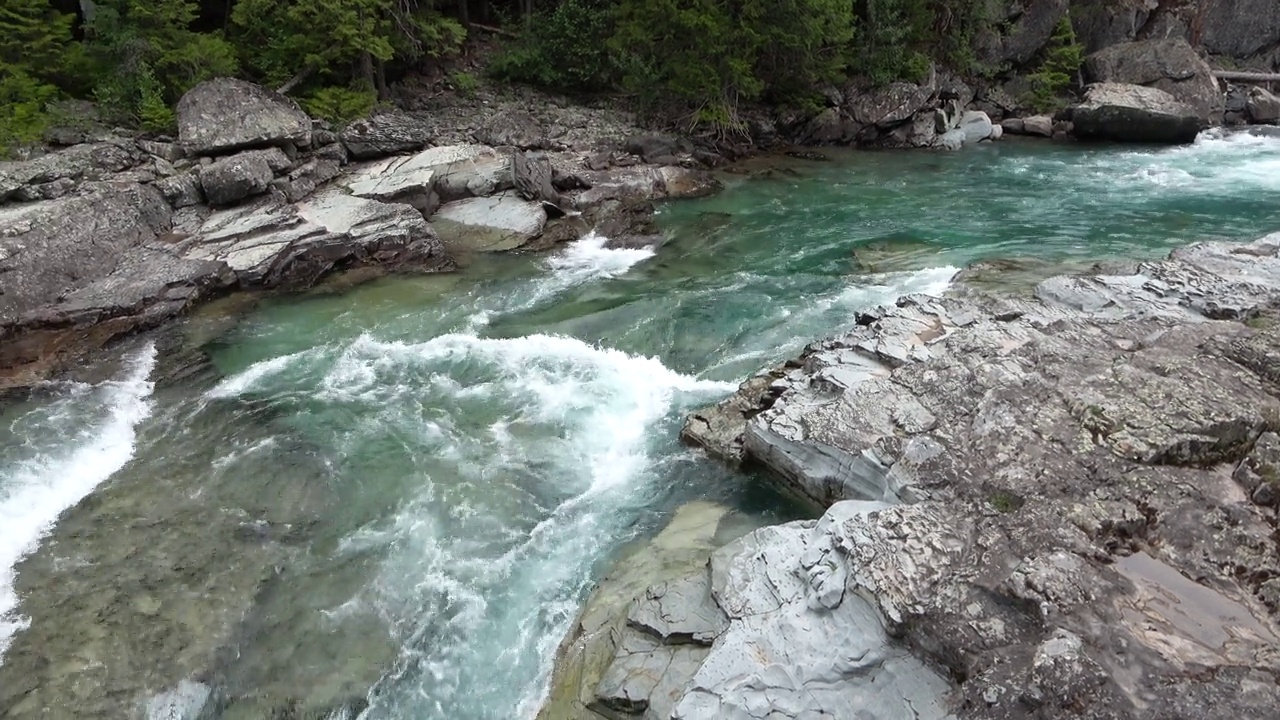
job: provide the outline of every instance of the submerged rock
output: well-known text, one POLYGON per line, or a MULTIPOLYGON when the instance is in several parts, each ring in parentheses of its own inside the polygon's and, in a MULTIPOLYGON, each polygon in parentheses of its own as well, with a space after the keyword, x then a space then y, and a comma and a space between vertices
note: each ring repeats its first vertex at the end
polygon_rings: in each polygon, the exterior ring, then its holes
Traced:
POLYGON ((1069 109, 1075 135, 1082 138, 1130 142, 1144 142, 1174 144, 1192 142, 1204 125, 1197 110, 1161 90, 1137 85, 1114 83, 1103 83, 1090 86, 1086 92, 1084 102, 1069 109))
MULTIPOLYGON (((1179 249, 1167 260, 1137 264, 1132 273, 1047 278, 1031 296, 990 295, 963 285, 947 298, 915 296, 861 314, 850 332, 809 346, 802 357, 745 384, 736 396, 690 417, 684 436, 724 457, 741 457, 778 475, 786 486, 830 508, 821 528, 849 499, 911 502, 843 518, 832 565, 809 552, 811 604, 861 592, 917 654, 961 679, 953 711, 959 718, 1080 718, 1263 717, 1280 700, 1279 595, 1270 579, 1280 570, 1274 491, 1267 477, 1275 465, 1280 404, 1272 385, 1280 375, 1274 349, 1280 341, 1280 234, 1247 244, 1205 243, 1179 249)), ((720 606, 733 616, 733 588, 786 588, 788 562, 759 549, 766 563, 714 585, 720 606)), ((824 657, 822 647, 790 658, 793 664, 824 657)))

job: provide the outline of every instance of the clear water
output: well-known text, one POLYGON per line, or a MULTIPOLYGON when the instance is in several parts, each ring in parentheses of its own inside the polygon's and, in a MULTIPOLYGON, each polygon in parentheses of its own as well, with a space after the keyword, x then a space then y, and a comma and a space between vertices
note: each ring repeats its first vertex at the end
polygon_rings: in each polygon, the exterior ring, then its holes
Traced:
MULTIPOLYGON (((679 504, 700 497, 730 504, 762 523, 800 512, 757 480, 736 476, 679 445, 676 436, 685 411, 724 396, 746 375, 849 323, 854 311, 911 292, 941 292, 959 267, 980 258, 1018 256, 1054 263, 1111 257, 1149 257, 1198 238, 1247 239, 1280 229, 1280 140, 1234 134, 1175 149, 1073 148, 1009 142, 955 154, 852 154, 754 177, 730 176, 725 194, 664 207, 660 217, 673 239, 658 252, 608 249, 593 235, 546 257, 489 257, 456 276, 390 278, 353 289, 269 301, 206 346, 222 376, 153 389, 147 378, 155 354, 143 346, 111 384, 52 388, 46 397, 0 409, 0 650, 11 643, 0 677, 36 653, 57 654, 58 640, 111 657, 129 623, 104 635, 87 631, 96 609, 61 616, 58 628, 44 628, 40 607, 58 593, 94 594, 102 586, 162 607, 129 620, 158 631, 151 656, 112 681, 131 691, 159 692, 191 673, 222 686, 231 698, 297 699, 300 707, 325 707, 353 695, 368 695, 364 718, 530 718, 539 706, 555 648, 594 579, 620 546, 654 531, 679 504), (187 588, 209 553, 219 553, 217 582, 205 582, 200 622, 164 609, 180 555, 187 588), (266 540, 238 546, 225 538, 224 525, 266 540), (191 656, 203 632, 217 659, 191 656), (77 506, 54 525, 59 513, 93 492, 99 501, 77 506), (168 650, 170 629, 192 640, 168 650), (47 650, 23 646, 38 631, 47 650)), ((72 684, 78 669, 42 673, 37 684, 72 684)))

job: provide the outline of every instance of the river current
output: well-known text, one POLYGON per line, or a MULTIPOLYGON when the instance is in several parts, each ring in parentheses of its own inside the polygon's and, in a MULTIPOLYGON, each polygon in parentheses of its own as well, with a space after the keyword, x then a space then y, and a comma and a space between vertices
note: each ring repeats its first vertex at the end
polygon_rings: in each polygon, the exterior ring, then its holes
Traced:
POLYGON ((19 667, 36 690, 0 713, 27 718, 38 704, 70 718, 120 687, 137 689, 139 714, 161 716, 153 697, 187 678, 219 687, 227 719, 287 699, 301 710, 350 704, 364 718, 508 719, 533 717, 543 697, 555 650, 593 582, 627 544, 650 535, 682 504, 698 498, 731 505, 746 524, 782 521, 805 513, 759 478, 733 474, 676 441, 684 412, 727 395, 742 378, 849 324, 855 311, 913 292, 941 293, 961 266, 986 258, 1017 258, 1016 268, 1073 268, 1098 259, 1149 258, 1198 239, 1248 239, 1280 229, 1280 137, 1206 134, 1193 146, 1170 149, 1077 147, 1007 141, 955 153, 852 153, 725 176, 727 190, 714 198, 662 206, 659 219, 671 238, 661 249, 613 249, 591 234, 549 255, 484 257, 457 274, 393 278, 262 301, 232 324, 217 306, 197 315, 184 342, 210 356, 214 369, 166 384, 151 377, 166 350, 145 338, 132 346, 110 381, 56 383, 0 407, 0 684, 19 667))

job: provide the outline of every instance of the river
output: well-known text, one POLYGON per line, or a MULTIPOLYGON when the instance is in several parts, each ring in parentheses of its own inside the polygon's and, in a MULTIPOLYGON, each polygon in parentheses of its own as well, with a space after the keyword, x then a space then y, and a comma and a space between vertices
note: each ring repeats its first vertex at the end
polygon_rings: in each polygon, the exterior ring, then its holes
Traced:
MULTIPOLYGON (((941 293, 961 266, 985 258, 1014 258, 1027 274, 1109 258, 1149 258, 1197 239, 1248 239, 1280 229, 1280 138, 1207 133, 1193 146, 1170 149, 1075 147, 1008 141, 955 153, 841 153, 827 163, 794 161, 751 175, 727 175, 724 194, 662 207, 659 217, 671 240, 659 250, 609 248, 592 234, 547 256, 488 256, 451 275, 386 278, 340 291, 336 287, 260 302, 231 324, 232 309, 213 306, 188 323, 184 342, 212 358, 212 367, 167 383, 151 379, 170 346, 145 338, 131 345, 109 381, 55 383, 0 407, 0 716, 32 718, 44 706, 62 718, 120 711, 157 716, 174 695, 154 697, 185 678, 218 688, 220 718, 271 717, 265 708, 334 712, 332 717, 480 720, 532 717, 542 699, 554 651, 593 582, 622 547, 655 531, 682 504, 700 498, 731 505, 748 525, 784 520, 805 513, 759 478, 732 474, 676 441, 683 413, 728 394, 745 376, 850 323, 853 312, 912 292, 941 293)), ((1015 272, 990 282, 1026 282, 1015 272)))

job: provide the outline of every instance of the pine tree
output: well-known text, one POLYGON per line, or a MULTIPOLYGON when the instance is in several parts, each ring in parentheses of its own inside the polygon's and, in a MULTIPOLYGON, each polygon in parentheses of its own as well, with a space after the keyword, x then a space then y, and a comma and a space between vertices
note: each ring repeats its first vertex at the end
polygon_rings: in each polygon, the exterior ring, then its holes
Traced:
POLYGON ((0 51, 0 68, 11 69, 20 69, 33 77, 48 78, 56 74, 62 66, 65 54, 72 40, 71 31, 73 16, 57 12, 46 0, 0 0, 0 51))

